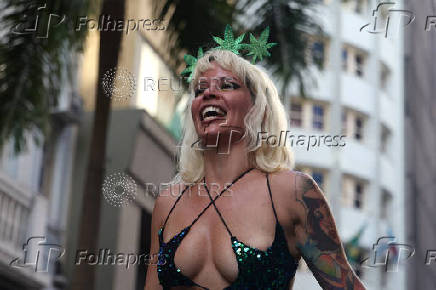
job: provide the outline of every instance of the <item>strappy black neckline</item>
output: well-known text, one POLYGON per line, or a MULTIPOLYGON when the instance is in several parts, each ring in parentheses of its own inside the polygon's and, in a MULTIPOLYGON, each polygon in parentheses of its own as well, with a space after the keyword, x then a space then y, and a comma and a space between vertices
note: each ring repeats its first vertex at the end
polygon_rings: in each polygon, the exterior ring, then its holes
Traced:
MULTIPOLYGON (((192 223, 180 231, 179 234, 184 231, 192 227, 194 224, 209 207, 213 204, 215 205, 215 200, 219 198, 223 192, 224 193, 227 190, 234 184, 241 179, 241 178, 254 169, 255 168, 250 168, 244 172, 236 178, 227 186, 213 199, 211 199, 211 201, 197 216, 192 222, 192 223)), ((163 232, 166 224, 171 213, 174 209, 177 203, 180 199, 184 193, 189 187, 187 185, 176 200, 169 212, 167 217, 163 225, 160 230, 163 237, 163 232)), ((208 193, 210 198, 212 198, 211 197, 207 188, 206 186, 206 188, 208 193)), ((177 236, 176 234, 168 243, 177 236)), ((221 215, 220 213, 220 217, 222 218, 221 215)))
MULTIPOLYGON (((237 239, 231 232, 216 205, 215 202, 220 196, 247 173, 255 168, 250 168, 235 179, 231 184, 226 187, 213 199, 207 186, 205 176, 203 180, 205 189, 211 201, 206 208, 202 210, 192 223, 183 229, 166 243, 163 240, 163 231, 169 217, 176 204, 188 187, 185 188, 175 202, 158 234, 161 247, 167 245, 176 243, 180 244, 181 240, 186 236, 192 226, 207 209, 213 204, 215 209, 227 230, 229 234, 233 251, 236 256, 241 249, 241 245, 246 248, 249 248, 253 251, 262 256, 266 255, 267 256, 273 253, 275 248, 280 251, 277 247, 286 246, 286 241, 284 231, 279 222, 272 198, 271 190, 268 175, 266 173, 267 185, 276 222, 275 229, 274 238, 270 246, 265 250, 261 250, 255 247, 252 247, 237 239)), ((183 274, 174 262, 174 258, 175 252, 178 246, 177 245, 173 252, 172 264, 185 281, 187 281, 194 286, 197 286, 203 289, 209 289, 198 284, 183 274)), ((240 282, 241 272, 239 259, 237 259, 238 269, 238 278, 223 290, 233 289, 240 282)), ((293 261, 294 273, 299 263, 288 252, 289 258, 293 261)))

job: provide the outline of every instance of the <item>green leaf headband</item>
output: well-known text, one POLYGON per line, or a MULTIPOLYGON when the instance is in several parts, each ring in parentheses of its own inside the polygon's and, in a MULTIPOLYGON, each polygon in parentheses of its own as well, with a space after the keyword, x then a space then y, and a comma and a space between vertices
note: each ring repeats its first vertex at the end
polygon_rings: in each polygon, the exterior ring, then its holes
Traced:
MULTIPOLYGON (((267 42, 269 35, 269 26, 263 31, 257 40, 250 32, 250 43, 242 43, 245 33, 241 35, 235 39, 233 33, 231 26, 227 24, 225 29, 224 36, 224 40, 219 37, 213 36, 214 41, 220 45, 214 49, 219 49, 228 50, 238 55, 240 54, 240 50, 245 50, 249 52, 245 56, 252 56, 251 64, 254 64, 258 58, 262 60, 264 56, 270 56, 268 49, 278 44, 276 43, 269 43, 267 42)), ((195 71, 195 67, 199 58, 203 57, 203 49, 200 47, 197 54, 197 58, 191 55, 187 54, 184 55, 184 59, 187 65, 185 69, 181 73, 181 75, 188 75, 187 83, 192 82, 193 72, 195 71)))

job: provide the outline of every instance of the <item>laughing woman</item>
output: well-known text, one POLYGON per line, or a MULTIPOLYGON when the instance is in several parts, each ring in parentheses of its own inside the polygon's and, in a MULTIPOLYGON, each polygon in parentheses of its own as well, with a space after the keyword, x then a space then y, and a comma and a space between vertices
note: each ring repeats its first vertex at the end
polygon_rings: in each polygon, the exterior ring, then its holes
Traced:
POLYGON ((185 119, 184 137, 179 158, 178 183, 160 194, 156 201, 152 216, 152 232, 150 253, 159 253, 159 263, 148 267, 145 289, 292 289, 298 263, 302 257, 323 289, 365 289, 347 261, 328 203, 315 181, 308 175, 291 170, 293 159, 290 149, 283 146, 272 146, 265 142, 258 143, 258 131, 279 137, 281 131, 287 130, 286 116, 275 86, 265 72, 230 50, 212 49, 199 59, 194 70, 191 85, 193 96, 189 104, 189 113, 185 119))

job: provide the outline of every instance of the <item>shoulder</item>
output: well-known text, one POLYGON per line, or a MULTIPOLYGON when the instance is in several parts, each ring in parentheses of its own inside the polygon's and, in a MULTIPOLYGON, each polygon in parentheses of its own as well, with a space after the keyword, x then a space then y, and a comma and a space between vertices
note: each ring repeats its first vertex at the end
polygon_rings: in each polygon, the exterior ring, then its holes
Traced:
MULTIPOLYGON (((284 212, 283 215, 291 215, 291 218, 300 221, 302 221, 307 213, 307 205, 308 199, 313 199, 325 202, 324 195, 315 181, 310 175, 298 171, 290 170, 282 170, 280 171, 269 174, 269 178, 271 190, 274 196, 274 200, 277 200, 284 212)), ((289 216, 285 217, 289 219, 289 216)))
POLYGON ((155 202, 153 210, 153 215, 158 221, 159 225, 162 226, 165 220, 165 219, 172 207, 180 196, 187 185, 182 183, 176 184, 171 184, 160 190, 155 202))

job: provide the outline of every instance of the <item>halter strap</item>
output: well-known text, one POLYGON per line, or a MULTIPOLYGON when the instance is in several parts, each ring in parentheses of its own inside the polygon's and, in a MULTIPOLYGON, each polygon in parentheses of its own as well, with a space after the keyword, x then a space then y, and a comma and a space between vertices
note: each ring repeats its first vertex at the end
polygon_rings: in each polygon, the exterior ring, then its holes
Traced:
MULTIPOLYGON (((211 201, 197 216, 187 228, 190 228, 200 217, 212 204, 214 204, 215 200, 220 197, 222 193, 223 193, 227 190, 240 179, 254 168, 250 168, 244 172, 236 178, 227 186, 213 199, 212 198, 205 183, 204 184, 206 188, 208 194, 211 199, 211 201)), ((185 191, 192 186, 186 186, 185 188, 175 202, 172 207, 161 229, 162 229, 162 234, 169 217, 169 216, 174 209, 176 204, 180 199, 185 191)), ((228 232, 229 231, 230 234, 230 232, 227 227, 228 232)))
MULTIPOLYGON (((215 209, 224 225, 225 226, 227 231, 231 237, 234 237, 226 223, 221 213, 217 207, 215 203, 215 201, 219 196, 220 198, 221 194, 228 188, 226 188, 214 199, 212 199, 204 177, 204 185, 209 196, 209 197, 215 208, 215 209)), ((268 190, 271 201, 273 212, 276 220, 278 223, 278 219, 276 211, 274 205, 273 201, 272 196, 269 179, 269 175, 270 174, 266 173, 266 177, 268 190)), ((252 170, 254 168, 252 168, 250 169, 243 174, 245 174, 252 170)))
POLYGON ((210 193, 206 183, 205 176, 204 179, 204 186, 208 195, 211 200, 211 203, 214 205, 215 209, 224 225, 225 226, 227 231, 231 237, 234 237, 226 223, 222 216, 221 212, 218 209, 215 203, 215 199, 216 200, 232 185, 246 174, 255 168, 251 168, 246 171, 238 178, 230 184, 231 185, 225 188, 213 199, 210 193))

